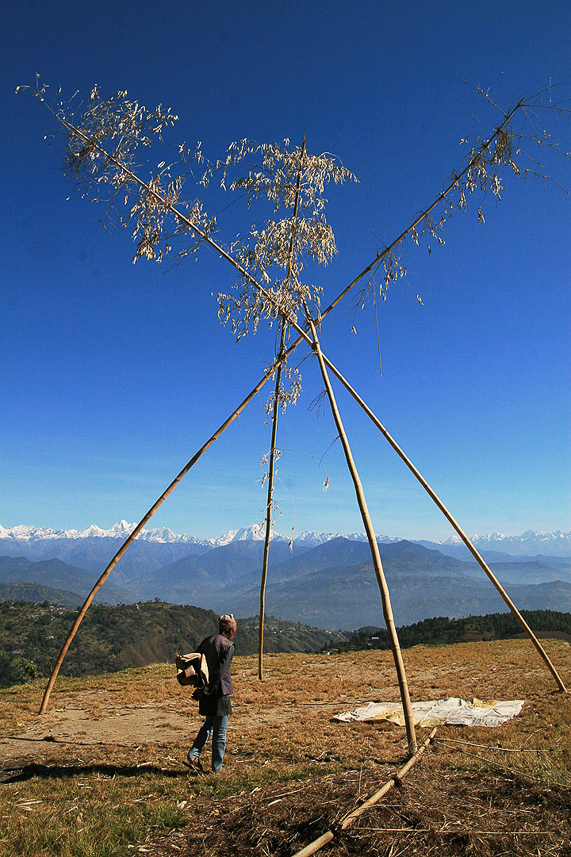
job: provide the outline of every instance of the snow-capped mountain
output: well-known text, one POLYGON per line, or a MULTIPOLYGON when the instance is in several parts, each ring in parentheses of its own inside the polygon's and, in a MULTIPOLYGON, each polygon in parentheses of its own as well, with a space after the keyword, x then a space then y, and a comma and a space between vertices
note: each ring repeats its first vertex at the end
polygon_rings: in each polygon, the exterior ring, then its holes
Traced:
MULTIPOLYGON (((566 533, 561 531, 545 532, 529 530, 518 536, 509 536, 496 532, 485 535, 474 535, 470 540, 480 550, 503 552, 517 556, 526 555, 531 556, 540 554, 558 556, 571 556, 571 531, 566 533)), ((137 524, 122 520, 108 529, 103 529, 94 524, 83 530, 59 530, 28 525, 18 525, 8 529, 0 525, 0 553, 10 545, 33 545, 42 542, 69 540, 124 540, 132 532, 137 524)), ((254 524, 235 530, 231 530, 218 538, 202 539, 185 533, 177 534, 169 528, 143 529, 138 538, 138 542, 202 547, 206 550, 241 541, 259 541, 264 539, 265 529, 263 524, 254 524)), ((353 541, 365 541, 365 535, 361 533, 344 534, 340 533, 319 533, 311 531, 306 531, 293 535, 294 544, 304 548, 311 548, 340 537, 353 541)), ((452 549, 463 544, 461 539, 456 534, 445 541, 420 542, 423 544, 452 549)), ((272 530, 271 539, 278 541, 288 541, 292 538, 272 530)), ((401 538, 384 535, 377 537, 380 543, 398 542, 401 538)))
MULTIPOLYGON (((74 529, 67 530, 55 529, 25 525, 20 525, 7 529, 0 525, 0 540, 5 539, 33 542, 41 540, 105 538, 116 539, 126 539, 135 528, 136 524, 122 520, 108 529, 103 529, 94 524, 82 531, 74 529)), ((177 535, 169 527, 147 530, 143 529, 139 536, 139 540, 163 543, 187 542, 195 544, 211 544, 214 540, 203 540, 187 534, 177 535)))
MULTIPOLYGON (((218 539, 199 540, 186 534, 178 535, 167 528, 148 530, 138 537, 113 571, 115 591, 106 583, 105 599, 127 603, 154 598, 226 612, 230 603, 239 615, 254 615, 259 598, 259 582, 263 551, 263 527, 252 526, 230 531, 218 539)), ((290 546, 286 537, 274 532, 271 581, 266 604, 269 614, 284 618, 308 617, 320 627, 358 627, 380 621, 378 600, 370 597, 374 580, 369 548, 362 534, 343 535, 304 532, 290 546), (320 590, 319 605, 311 595, 320 590)), ((458 616, 499 611, 505 607, 489 581, 481 582, 482 573, 464 545, 455 542, 418 544, 383 536, 380 547, 384 566, 390 571, 393 601, 404 623, 436 615, 458 616)), ((82 531, 20 526, 0 529, 0 586, 30 583, 86 595, 135 525, 122 521, 107 530, 93 525, 82 531)), ((571 610, 571 534, 527 532, 520 537, 474 537, 474 542, 484 542, 482 553, 502 583, 509 584, 525 609, 571 610)))
MULTIPOLYGON (((217 547, 240 541, 263 541, 265 537, 265 524, 255 524, 245 527, 236 530, 231 530, 219 538, 209 540, 209 544, 217 547)), ((271 532, 271 539, 280 541, 285 540, 285 537, 279 534, 272 529, 271 532)))
MULTIPOLYGON (((508 536, 502 533, 496 532, 485 535, 473 535, 470 540, 478 550, 502 552, 516 556, 524 555, 529 556, 542 554, 557 556, 571 556, 571 532, 553 531, 549 532, 528 530, 518 536, 508 536)), ((462 541, 459 536, 455 535, 449 539, 440 543, 443 547, 448 546, 463 545, 462 541)))

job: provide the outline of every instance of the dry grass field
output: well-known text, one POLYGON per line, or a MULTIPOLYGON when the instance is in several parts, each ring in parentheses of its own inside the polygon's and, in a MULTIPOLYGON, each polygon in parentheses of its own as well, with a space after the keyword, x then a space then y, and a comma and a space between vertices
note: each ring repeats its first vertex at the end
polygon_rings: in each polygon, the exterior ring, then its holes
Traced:
MULTIPOLYGON (((162 665, 92 678, 58 680, 47 715, 37 717, 44 682, 0 691, 0 853, 5 857, 28 854, 70 857, 106 857, 144 853, 159 855, 291 855, 328 830, 391 777, 407 757, 404 729, 388 723, 335 723, 330 716, 370 701, 399 701, 391 653, 370 651, 335 655, 267 655, 265 682, 258 682, 255 658, 234 659, 235 693, 223 774, 194 776, 181 763, 201 720, 187 690, 175 683, 173 666, 162 665)), ((416 647, 403 653, 413 700, 460 696, 466 698, 526 699, 521 715, 497 729, 440 726, 428 750, 400 784, 319 852, 324 855, 491 855, 571 856, 571 697, 557 692, 552 678, 527 640, 459 644, 440 648, 416 647)), ((547 640, 546 647, 567 686, 571 686, 571 647, 567 641, 547 640)), ((418 729, 418 738, 425 739, 429 730, 418 729)))

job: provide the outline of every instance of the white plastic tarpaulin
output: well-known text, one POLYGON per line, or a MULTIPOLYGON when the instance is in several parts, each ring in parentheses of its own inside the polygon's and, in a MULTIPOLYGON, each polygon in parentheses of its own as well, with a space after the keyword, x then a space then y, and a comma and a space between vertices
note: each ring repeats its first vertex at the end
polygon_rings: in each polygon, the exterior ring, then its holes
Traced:
MULTIPOLYGON (((510 700, 504 701, 475 699, 470 702, 458 697, 452 697, 445 699, 416 702, 412 703, 414 724, 423 727, 429 727, 440 724, 474 726, 497 727, 520 713, 525 700, 510 700)), ((402 705, 398 703, 375 703, 371 702, 352 711, 333 716, 333 720, 340 722, 371 721, 387 720, 401 726, 405 725, 402 705)))

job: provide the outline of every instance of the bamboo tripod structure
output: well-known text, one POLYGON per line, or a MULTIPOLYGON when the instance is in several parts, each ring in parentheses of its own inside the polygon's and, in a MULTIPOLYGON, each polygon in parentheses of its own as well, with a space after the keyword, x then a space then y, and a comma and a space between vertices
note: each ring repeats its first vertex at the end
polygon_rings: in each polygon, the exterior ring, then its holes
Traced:
MULTIPOLYGON (((210 437, 187 463, 150 508, 116 553, 95 583, 80 610, 74 622, 55 664, 43 696, 39 714, 45 713, 54 684, 70 645, 93 599, 115 566, 151 518, 184 477, 262 389, 278 365, 277 360, 231 414, 210 437)), ((448 520, 489 578, 528 636, 554 678, 560 691, 567 692, 566 687, 546 652, 480 554, 472 544, 464 531, 405 453, 354 389, 329 359, 322 353, 324 362, 345 387, 387 440, 448 520)), ((285 352, 286 357, 298 346, 298 339, 285 352)))
MULTIPOLYGON (((83 618, 95 595, 107 578, 114 567, 150 519, 185 475, 253 399, 269 379, 284 363, 289 356, 303 340, 318 353, 321 366, 326 366, 332 371, 378 428, 447 518, 498 591, 527 634, 554 677, 561 691, 566 692, 565 686, 543 648, 509 597, 463 531, 418 471, 368 407, 321 350, 316 338, 312 338, 297 323, 296 318, 282 316, 282 324, 288 323, 300 335, 286 351, 279 354, 273 365, 236 409, 189 461, 145 515, 117 552, 96 582, 79 612, 57 660, 45 691, 39 713, 44 713, 62 663, 83 618)), ((259 291, 270 304, 274 302, 271 295, 236 260, 161 194, 153 190, 137 176, 95 142, 94 148, 122 171, 138 186, 143 188, 168 210, 187 228, 194 232, 235 268, 259 291)), ((409 234, 414 232, 419 224, 457 185, 458 181, 477 160, 469 162, 467 166, 422 214, 416 218, 403 233, 383 250, 337 297, 320 316, 322 320, 360 280, 369 273, 409 234)), ((504 119, 481 149, 479 157, 484 150, 489 149, 516 112, 524 105, 522 100, 506 114, 504 119)), ((83 132, 60 117, 56 116, 65 128, 87 142, 94 143, 83 132)), ((371 551, 375 551, 376 539, 372 538, 371 551)))
MULTIPOLYGON (((70 645, 93 599, 117 563, 162 504, 191 469, 256 396, 270 379, 272 371, 277 368, 279 361, 276 361, 232 413, 210 437, 187 463, 150 508, 116 553, 95 583, 80 610, 75 620, 54 666, 43 696, 39 714, 45 713, 53 687, 70 645)), ((492 582, 530 639, 554 678, 560 691, 567 692, 564 684, 547 654, 503 588, 460 526, 410 460, 385 428, 340 372, 322 351, 323 359, 328 368, 333 372, 381 432, 447 518, 463 541, 492 582)), ((294 342, 285 353, 284 359, 295 349, 304 335, 294 342)))

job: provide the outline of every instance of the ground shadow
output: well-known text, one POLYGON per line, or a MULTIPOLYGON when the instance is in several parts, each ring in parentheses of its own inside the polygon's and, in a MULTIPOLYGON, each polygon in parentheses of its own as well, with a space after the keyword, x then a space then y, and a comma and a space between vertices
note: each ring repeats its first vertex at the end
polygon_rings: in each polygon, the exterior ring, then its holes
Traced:
POLYGON ((159 774, 166 777, 179 777, 188 775, 189 771, 185 769, 178 770, 162 768, 158 766, 147 764, 127 766, 104 764, 82 765, 47 765, 36 763, 26 765, 15 768, 6 768, 0 771, 0 784, 7 784, 26 781, 34 777, 46 779, 85 776, 93 774, 99 774, 109 777, 119 776, 130 777, 138 777, 148 774, 159 774))

